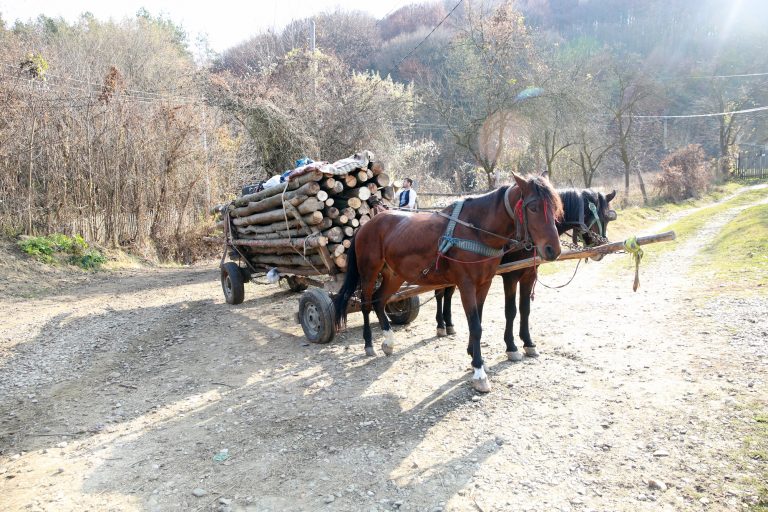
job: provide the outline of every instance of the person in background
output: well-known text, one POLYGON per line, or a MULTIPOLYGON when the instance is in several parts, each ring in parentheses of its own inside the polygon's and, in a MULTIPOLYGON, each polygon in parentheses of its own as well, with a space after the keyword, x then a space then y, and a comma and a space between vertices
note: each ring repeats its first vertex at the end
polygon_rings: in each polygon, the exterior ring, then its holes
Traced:
POLYGON ((410 178, 405 178, 403 181, 403 188, 399 191, 398 195, 397 202, 398 207, 402 208, 411 209, 416 209, 417 194, 411 187, 413 183, 410 178))

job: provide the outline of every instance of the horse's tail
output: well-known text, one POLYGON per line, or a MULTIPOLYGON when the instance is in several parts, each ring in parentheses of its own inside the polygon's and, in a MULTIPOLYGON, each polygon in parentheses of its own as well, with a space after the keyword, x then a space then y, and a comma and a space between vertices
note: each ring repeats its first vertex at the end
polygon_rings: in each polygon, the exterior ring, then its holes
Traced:
POLYGON ((360 273, 357 266, 355 248, 355 238, 353 237, 351 241, 351 245, 347 251, 347 270, 343 284, 337 295, 333 298, 334 310, 334 319, 337 330, 346 327, 348 303, 360 284, 360 273))

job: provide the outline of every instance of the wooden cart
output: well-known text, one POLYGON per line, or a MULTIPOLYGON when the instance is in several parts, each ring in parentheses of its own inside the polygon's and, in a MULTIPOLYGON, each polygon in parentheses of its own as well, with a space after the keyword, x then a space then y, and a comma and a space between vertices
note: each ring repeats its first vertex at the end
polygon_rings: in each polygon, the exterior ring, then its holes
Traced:
MULTIPOLYGON (((332 294, 336 293, 343 283, 344 273, 335 268, 332 259, 328 256, 323 258, 324 268, 303 272, 304 275, 290 274, 280 274, 292 291, 303 292, 299 300, 298 320, 308 341, 315 343, 328 343, 334 339, 336 332, 334 325, 334 306, 332 300, 332 294)), ((271 268, 250 262, 246 253, 240 250, 238 241, 233 239, 227 234, 226 239, 214 238, 207 240, 225 242, 225 252, 221 264, 221 282, 226 302, 230 304, 241 304, 244 299, 244 284, 251 280, 253 273, 266 272, 271 268), (224 261, 227 253, 231 261, 224 261)), ((386 311, 393 324, 408 324, 418 317, 420 305, 419 295, 447 287, 443 286, 426 286, 406 284, 388 300, 386 311)), ((616 242, 581 250, 564 251, 556 262, 626 251, 625 242, 616 242)), ((497 271, 497 275, 541 264, 554 263, 540 259, 527 258, 516 262, 500 265, 497 271)), ((638 237, 636 241, 638 246, 674 240, 676 234, 672 231, 650 236, 638 237)), ((350 303, 349 312, 360 311, 360 300, 355 298, 350 303)))

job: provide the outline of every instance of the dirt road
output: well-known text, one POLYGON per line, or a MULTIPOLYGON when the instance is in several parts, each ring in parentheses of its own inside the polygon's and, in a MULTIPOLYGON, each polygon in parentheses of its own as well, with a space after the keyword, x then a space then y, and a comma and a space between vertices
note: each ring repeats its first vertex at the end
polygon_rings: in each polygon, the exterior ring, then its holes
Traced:
MULTIPOLYGON (((293 320, 299 296, 272 285, 247 285, 245 304, 233 307, 223 303, 216 267, 116 272, 73 284, 62 281, 56 294, 36 299, 0 300, 0 510, 205 510, 240 511, 325 510, 494 511, 537 510, 740 510, 756 501, 754 478, 762 461, 744 454, 743 439, 767 398, 768 294, 732 297, 712 283, 687 273, 695 255, 737 211, 731 210, 713 218, 704 231, 657 262, 643 264, 639 292, 631 292, 632 270, 626 255, 583 266, 570 286, 558 291, 538 286, 530 325, 542 356, 519 363, 506 362, 503 340, 503 294, 499 280, 485 306, 484 353, 494 391, 482 397, 470 390, 465 320, 459 319, 457 336, 435 339, 434 302, 427 303, 415 323, 397 329, 398 343, 394 356, 364 357, 359 315, 352 316, 349 331, 327 346, 308 345, 293 320), (626 266, 619 272, 607 260, 626 257, 626 266)), ((564 262, 562 271, 544 281, 553 285, 568 279, 573 267, 564 262)))

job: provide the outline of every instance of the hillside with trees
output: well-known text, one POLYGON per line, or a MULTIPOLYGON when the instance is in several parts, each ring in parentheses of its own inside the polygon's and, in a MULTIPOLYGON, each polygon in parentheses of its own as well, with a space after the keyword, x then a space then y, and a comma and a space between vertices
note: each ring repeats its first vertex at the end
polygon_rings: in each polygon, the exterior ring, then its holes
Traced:
POLYGON ((624 199, 639 189, 646 202, 659 194, 678 195, 689 188, 670 182, 671 153, 691 145, 686 166, 724 177, 733 170, 739 149, 768 145, 768 114, 765 110, 698 117, 674 117, 750 110, 768 105, 768 34, 761 25, 768 7, 756 0, 732 4, 718 1, 522 0, 516 2, 447 0, 406 5, 377 20, 364 12, 329 12, 294 21, 280 31, 261 33, 217 56, 204 46, 193 47, 181 26, 143 10, 130 20, 101 21, 86 13, 75 23, 45 17, 0 28, 3 55, 0 76, 0 224, 5 234, 81 233, 89 241, 166 259, 184 258, 184 250, 206 228, 209 206, 232 197, 242 185, 290 169, 301 156, 333 161, 362 148, 374 151, 396 177, 413 176, 422 191, 479 191, 507 182, 511 172, 548 171, 557 186, 596 186, 608 179, 622 179, 624 199), (310 46, 310 24, 316 27, 315 49, 310 46), (658 183, 652 175, 664 169, 668 175, 658 183))

